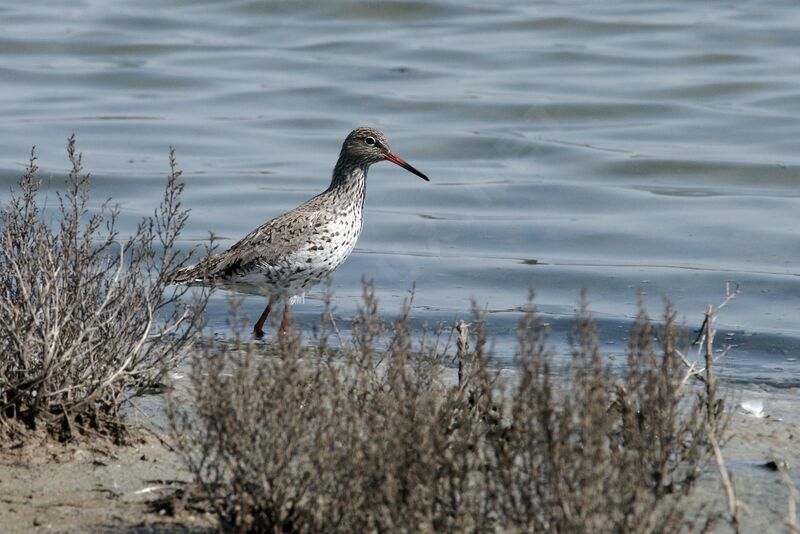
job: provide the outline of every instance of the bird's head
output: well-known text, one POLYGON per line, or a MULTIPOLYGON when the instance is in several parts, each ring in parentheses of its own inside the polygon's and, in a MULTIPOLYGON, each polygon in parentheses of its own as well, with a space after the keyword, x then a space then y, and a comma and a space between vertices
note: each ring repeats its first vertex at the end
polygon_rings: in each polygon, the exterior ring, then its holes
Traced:
POLYGON ((388 142, 384 134, 375 128, 367 127, 362 127, 354 130, 348 135, 343 144, 339 159, 345 159, 355 164, 368 166, 379 161, 387 160, 402 167, 425 180, 429 181, 428 177, 403 160, 389 149, 388 142))

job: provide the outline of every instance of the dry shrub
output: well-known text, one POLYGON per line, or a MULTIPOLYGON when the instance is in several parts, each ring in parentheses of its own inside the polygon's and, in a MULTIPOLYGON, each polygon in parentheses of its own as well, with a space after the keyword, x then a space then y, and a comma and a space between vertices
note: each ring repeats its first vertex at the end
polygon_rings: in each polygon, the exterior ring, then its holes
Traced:
POLYGON ((180 359, 198 330, 200 314, 206 301, 201 297, 184 305, 179 299, 186 288, 169 289, 167 275, 185 261, 174 246, 188 215, 179 205, 182 188, 173 152, 170 152, 170 170, 163 199, 151 217, 145 217, 130 237, 122 240, 116 228, 119 210, 106 202, 98 212, 89 213, 89 176, 83 172, 73 135, 66 146, 71 166, 65 192, 57 194, 57 210, 47 211, 34 151, 18 189, 0 211, 0 355, 0 436, 13 440, 39 430, 64 441, 87 433, 104 435, 118 441, 126 435, 120 412, 134 395, 160 382, 164 372, 180 359))
POLYGON ((391 325, 387 350, 378 350, 384 329, 371 288, 367 285, 363 307, 354 323, 352 339, 339 350, 328 347, 328 331, 318 332, 314 345, 305 349, 294 332, 270 347, 235 337, 223 346, 213 346, 193 359, 188 390, 171 394, 168 411, 175 441, 196 481, 196 497, 207 500, 225 530, 254 532, 375 531, 401 532, 434 531, 668 532, 684 529, 692 519, 684 515, 685 499, 711 453, 709 435, 718 440, 723 430, 722 409, 712 375, 707 375, 711 388, 689 388, 674 348, 679 338, 669 309, 657 329, 642 312, 633 327, 626 370, 614 375, 601 357, 594 324, 584 309, 578 317, 569 371, 554 372, 546 330, 531 304, 519 323, 518 371, 512 380, 502 381, 488 363, 484 317, 474 314, 469 350, 463 339, 458 344, 464 364, 458 385, 447 369, 442 335, 411 336, 407 312, 391 325))

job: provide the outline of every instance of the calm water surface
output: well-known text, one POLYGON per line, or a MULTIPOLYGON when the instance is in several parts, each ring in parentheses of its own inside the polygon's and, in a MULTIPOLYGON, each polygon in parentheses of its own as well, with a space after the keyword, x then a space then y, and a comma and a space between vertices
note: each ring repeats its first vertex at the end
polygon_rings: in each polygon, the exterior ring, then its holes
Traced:
MULTIPOLYGON (((343 137, 356 125, 374 125, 386 131, 394 150, 431 177, 430 184, 386 163, 370 172, 365 227, 356 252, 335 275, 338 314, 344 323, 355 313, 362 275, 374 279, 385 310, 397 310, 413 280, 417 288, 415 317, 421 322, 449 321, 468 310, 472 296, 489 310, 499 358, 513 357, 512 332, 530 284, 558 339, 564 338, 581 289, 586 288, 612 355, 621 353, 640 290, 654 312, 668 294, 687 325, 699 324, 705 305, 720 301, 727 281, 740 284, 742 294, 719 318, 727 340, 737 346, 727 366, 732 379, 781 386, 800 385, 800 52, 800 12, 794 2, 541 2, 470 3, 441 0, 380 2, 150 1, 144 1, 0 2, 0 202, 19 176, 31 145, 37 145, 44 174, 59 178, 66 166, 65 138, 74 132, 95 180, 96 204, 109 195, 122 205, 126 231, 157 203, 167 168, 167 146, 175 145, 186 182, 185 205, 192 210, 184 247, 218 233, 225 248, 254 227, 326 188, 343 137)), ((220 293, 208 311, 213 329, 225 331, 228 305, 220 293)), ((298 310, 302 321, 315 321, 321 305, 313 293, 298 310)), ((248 297, 244 312, 257 316, 264 301, 248 297)))

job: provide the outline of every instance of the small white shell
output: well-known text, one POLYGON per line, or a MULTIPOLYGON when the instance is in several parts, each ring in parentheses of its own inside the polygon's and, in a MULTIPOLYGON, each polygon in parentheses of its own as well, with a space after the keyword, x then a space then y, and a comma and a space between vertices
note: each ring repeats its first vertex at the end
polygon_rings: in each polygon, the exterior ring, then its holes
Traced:
POLYGON ((750 400, 746 400, 741 402, 740 406, 748 416, 749 415, 753 416, 757 418, 763 418, 767 415, 764 411, 764 404, 763 400, 759 399, 754 399, 750 400))

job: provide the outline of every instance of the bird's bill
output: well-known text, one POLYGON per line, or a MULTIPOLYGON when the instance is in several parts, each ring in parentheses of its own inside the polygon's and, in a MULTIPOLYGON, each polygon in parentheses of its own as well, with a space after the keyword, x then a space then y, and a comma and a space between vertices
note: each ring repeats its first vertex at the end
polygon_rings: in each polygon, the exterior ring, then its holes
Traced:
POLYGON ((420 177, 426 181, 430 181, 428 177, 424 174, 416 169, 401 158, 395 154, 388 150, 384 155, 385 159, 394 163, 399 166, 420 177))

